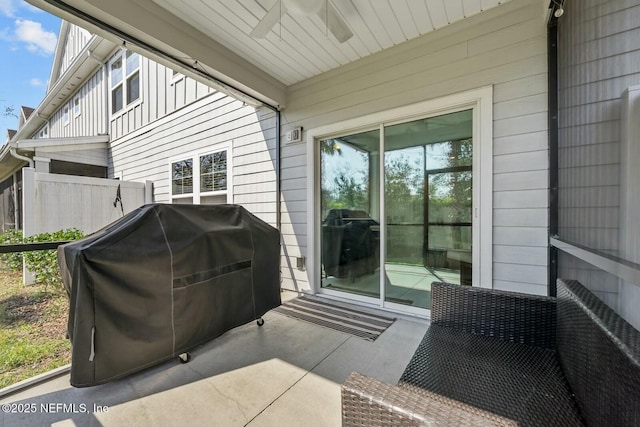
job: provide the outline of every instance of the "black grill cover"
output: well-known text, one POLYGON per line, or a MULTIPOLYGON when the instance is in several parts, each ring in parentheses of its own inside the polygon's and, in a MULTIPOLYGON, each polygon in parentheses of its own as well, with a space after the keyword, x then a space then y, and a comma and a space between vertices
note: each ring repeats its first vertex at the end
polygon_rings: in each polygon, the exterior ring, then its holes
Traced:
POLYGON ((68 331, 72 344, 71 384, 77 387, 92 386, 116 379, 174 357, 222 334, 230 329, 258 318, 281 303, 279 275, 280 253, 279 232, 240 206, 232 205, 199 206, 150 204, 135 210, 109 226, 83 239, 58 247, 58 258, 64 284, 70 298, 68 331))

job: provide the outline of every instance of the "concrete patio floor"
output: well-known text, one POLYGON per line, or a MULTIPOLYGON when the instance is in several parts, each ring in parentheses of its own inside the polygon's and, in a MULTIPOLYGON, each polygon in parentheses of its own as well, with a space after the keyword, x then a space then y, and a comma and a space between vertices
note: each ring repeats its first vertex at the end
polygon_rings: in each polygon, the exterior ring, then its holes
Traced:
POLYGON ((70 386, 68 373, 1 399, 0 404, 13 403, 8 409, 5 405, 0 415, 3 427, 43 426, 269 426, 340 426, 341 422, 340 385, 353 370, 389 383, 396 383, 428 326, 427 320, 399 318, 374 342, 269 312, 264 317, 265 325, 259 328, 254 322, 237 328, 193 351, 191 361, 185 365, 174 360, 118 381, 100 386, 78 389, 70 386), (16 411, 20 413, 6 413, 6 409, 16 411))

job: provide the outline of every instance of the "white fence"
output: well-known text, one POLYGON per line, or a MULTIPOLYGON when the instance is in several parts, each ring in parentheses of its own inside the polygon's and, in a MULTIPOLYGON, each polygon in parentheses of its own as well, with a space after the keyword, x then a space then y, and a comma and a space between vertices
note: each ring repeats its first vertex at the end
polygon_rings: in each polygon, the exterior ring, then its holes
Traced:
POLYGON ((56 231, 69 228, 76 228, 87 234, 96 231, 146 203, 152 203, 152 185, 150 181, 143 183, 35 172, 33 168, 23 168, 23 228, 24 236, 56 231))

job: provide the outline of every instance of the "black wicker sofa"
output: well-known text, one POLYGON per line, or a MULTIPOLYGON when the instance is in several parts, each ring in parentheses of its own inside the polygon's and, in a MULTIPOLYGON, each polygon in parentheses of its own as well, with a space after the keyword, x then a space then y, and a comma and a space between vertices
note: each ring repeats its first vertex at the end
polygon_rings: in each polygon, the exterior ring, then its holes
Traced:
POLYGON ((578 282, 558 280, 558 298, 536 296, 440 283, 432 284, 431 325, 397 385, 390 385, 357 373, 352 373, 342 386, 343 426, 368 426, 391 425, 416 426, 510 425, 525 426, 640 426, 640 333, 578 282))

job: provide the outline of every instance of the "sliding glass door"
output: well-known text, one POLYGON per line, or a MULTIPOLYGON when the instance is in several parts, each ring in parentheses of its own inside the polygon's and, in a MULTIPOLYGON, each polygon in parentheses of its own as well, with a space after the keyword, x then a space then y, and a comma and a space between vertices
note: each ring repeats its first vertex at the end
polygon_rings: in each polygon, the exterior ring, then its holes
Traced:
POLYGON ((376 129, 322 140, 319 144, 321 197, 320 204, 321 230, 320 234, 321 268, 321 285, 323 289, 376 299, 384 305, 412 306, 421 309, 430 309, 431 282, 441 281, 470 286, 472 274, 473 142, 472 109, 433 117, 379 125, 376 129))
POLYGON ((430 308, 431 282, 440 281, 458 284, 470 284, 472 237, 471 229, 472 189, 472 113, 468 110, 460 112, 392 125, 384 128, 384 192, 386 225, 385 230, 385 272, 384 291, 385 301, 424 308, 430 308))
POLYGON ((322 288, 342 291, 365 296, 379 298, 380 294, 380 208, 379 185, 379 151, 380 131, 377 129, 320 141, 321 194, 320 199, 321 239, 322 288))

